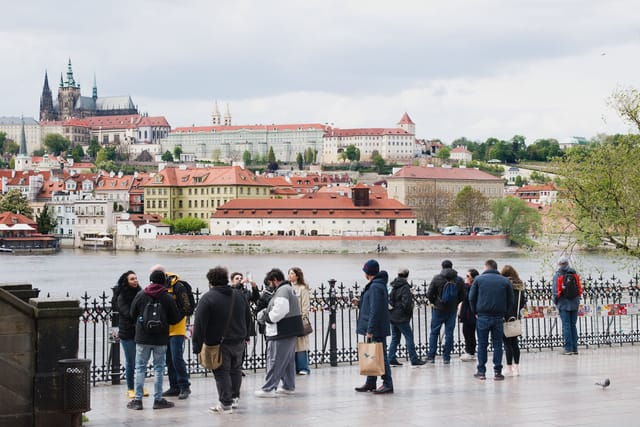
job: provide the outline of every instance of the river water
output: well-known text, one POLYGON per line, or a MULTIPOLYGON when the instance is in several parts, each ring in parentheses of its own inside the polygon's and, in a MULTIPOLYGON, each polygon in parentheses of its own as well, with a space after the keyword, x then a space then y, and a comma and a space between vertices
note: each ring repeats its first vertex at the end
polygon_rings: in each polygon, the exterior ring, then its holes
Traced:
MULTIPOLYGON (((505 264, 513 264, 523 280, 544 278, 550 279, 556 267, 556 261, 560 253, 530 252, 463 254, 363 254, 343 255, 293 254, 237 255, 134 252, 105 252, 76 249, 65 249, 54 255, 27 256, 19 255, 0 255, 1 282, 17 282, 30 283, 41 290, 41 296, 64 297, 80 297, 86 292, 93 298, 105 291, 110 295, 110 289, 115 283, 120 274, 130 269, 137 273, 143 286, 148 283, 149 268, 155 264, 162 264, 170 271, 175 272, 194 286, 203 290, 207 289, 206 273, 208 269, 220 265, 227 267, 229 271, 250 272, 260 285, 265 273, 273 267, 281 268, 285 273, 288 268, 296 266, 302 269, 308 282, 313 289, 331 278, 348 285, 365 283, 361 268, 368 258, 378 259, 382 269, 389 271, 390 277, 394 277, 400 267, 410 268, 410 279, 415 281, 430 280, 440 269, 440 261, 449 258, 460 273, 471 267, 482 271, 484 260, 491 258, 497 260, 499 268, 505 264)), ((609 278, 613 275, 625 282, 640 271, 640 260, 619 255, 587 253, 571 255, 572 265, 584 276, 589 274, 609 278)))

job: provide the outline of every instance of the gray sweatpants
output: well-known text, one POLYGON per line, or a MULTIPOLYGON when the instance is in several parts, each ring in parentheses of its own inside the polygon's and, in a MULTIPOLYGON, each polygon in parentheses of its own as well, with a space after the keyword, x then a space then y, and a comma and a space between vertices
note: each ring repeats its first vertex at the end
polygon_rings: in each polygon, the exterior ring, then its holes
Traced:
POLYGON ((295 390, 295 353, 296 337, 290 337, 290 338, 268 341, 267 350, 267 362, 266 381, 262 388, 265 391, 270 391, 276 389, 282 379, 282 387, 287 390, 295 390))

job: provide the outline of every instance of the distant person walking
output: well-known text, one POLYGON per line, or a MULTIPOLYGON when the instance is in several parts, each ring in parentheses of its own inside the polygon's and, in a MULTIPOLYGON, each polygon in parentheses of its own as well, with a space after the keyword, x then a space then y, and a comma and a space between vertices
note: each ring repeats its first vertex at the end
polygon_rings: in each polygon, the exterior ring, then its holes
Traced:
POLYGON ((578 349, 577 315, 582 293, 582 288, 579 276, 574 269, 569 266, 569 259, 565 256, 561 256, 558 261, 558 269, 555 273, 552 280, 553 294, 553 300, 557 307, 562 323, 562 328, 564 348, 563 355, 578 355, 578 349))
POLYGON ((404 336, 408 355, 412 366, 417 367, 425 364, 425 362, 419 358, 415 348, 413 332, 411 325, 411 321, 413 317, 414 303, 411 286, 407 280, 409 273, 408 268, 399 268, 398 277, 391 282, 391 290, 389 296, 389 303, 391 330, 391 339, 389 347, 388 357, 390 365, 395 366, 403 366, 397 359, 396 354, 397 347, 400 342, 401 336, 404 336))
POLYGON ((514 304, 513 300, 514 296, 511 284, 508 279, 499 273, 497 263, 493 260, 486 260, 484 272, 475 278, 469 293, 470 307, 477 316, 476 324, 478 340, 478 356, 477 371, 474 375, 475 379, 486 380, 486 371, 488 340, 490 333, 493 345, 493 358, 494 380, 499 381, 505 380, 502 371, 503 337, 504 333, 503 323, 509 309, 514 304))
MULTIPOLYGON (((304 275, 301 269, 297 267, 292 267, 288 272, 288 277, 289 281, 292 285, 295 294, 298 298, 303 321, 309 321, 310 305, 310 292, 309 287, 304 278, 304 275)), ((309 335, 297 336, 295 354, 295 359, 296 373, 299 375, 310 375, 309 359, 310 339, 309 335)))
POLYGON ((458 315, 458 319, 462 324, 462 328, 465 344, 465 353, 460 356, 461 361, 466 362, 476 360, 476 348, 477 344, 476 337, 476 317, 469 304, 468 294, 473 281, 480 273, 475 269, 469 269, 466 274, 465 279, 465 283, 467 294, 460 305, 460 309, 458 315))
MULTIPOLYGON (((513 288, 514 296, 513 304, 510 306, 505 320, 512 318, 519 319, 522 308, 526 305, 525 284, 520 278, 516 270, 510 265, 505 265, 501 270, 501 275, 509 279, 513 288)), ((506 366, 504 374, 507 375, 519 376, 520 350, 519 347, 519 336, 507 337, 505 336, 503 340, 506 359, 506 366)))

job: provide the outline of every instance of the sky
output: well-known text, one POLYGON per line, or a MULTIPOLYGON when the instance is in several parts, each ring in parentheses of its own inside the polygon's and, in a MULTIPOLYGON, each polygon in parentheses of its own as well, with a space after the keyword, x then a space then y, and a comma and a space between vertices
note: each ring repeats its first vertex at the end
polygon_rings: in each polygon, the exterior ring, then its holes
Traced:
POLYGON ((266 0, 134 0, 105 2, 29 0, 15 2, 1 1, 3 18, 0 33, 0 116, 37 117, 45 70, 54 94, 70 57, 84 96, 90 96, 95 73, 99 96, 130 95, 141 112, 166 117, 172 127, 211 125, 211 115, 216 101, 223 115, 228 105, 234 125, 255 124, 327 123, 340 128, 394 127, 406 111, 415 123, 417 138, 439 139, 447 143, 461 137, 480 142, 492 137, 506 140, 522 134, 529 144, 540 138, 594 137, 599 134, 627 133, 630 129, 606 103, 616 88, 640 88, 640 3, 635 0, 412 0, 266 0))

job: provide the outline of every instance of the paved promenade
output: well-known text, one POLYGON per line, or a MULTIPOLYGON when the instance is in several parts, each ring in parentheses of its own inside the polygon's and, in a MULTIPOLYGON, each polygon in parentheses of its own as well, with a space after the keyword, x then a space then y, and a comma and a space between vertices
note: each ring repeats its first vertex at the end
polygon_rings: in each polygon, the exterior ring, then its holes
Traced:
MULTIPOLYGON (((238 426, 441 426, 532 426, 640 426, 640 346, 625 345, 624 347, 581 348, 579 356, 563 356, 556 350, 522 354, 520 377, 508 377, 502 382, 493 382, 491 365, 487 370, 487 381, 474 380, 475 362, 462 362, 455 357, 450 365, 444 365, 438 357, 435 364, 413 369, 406 365, 392 369, 395 391, 393 395, 374 395, 370 393, 355 393, 354 387, 363 384, 364 379, 358 375, 357 367, 346 365, 314 369, 309 377, 297 376, 296 395, 273 399, 255 398, 252 392, 262 385, 264 372, 248 373, 244 380, 239 409, 228 415, 209 414, 207 408, 218 401, 214 379, 210 377, 192 377, 192 396, 186 401, 174 400, 176 408, 161 410, 152 410, 152 397, 144 398, 144 411, 126 410, 126 386, 102 385, 92 388, 91 403, 87 426, 129 426, 136 427, 233 425, 238 426), (610 377, 611 386, 604 390, 593 383, 610 377)), ((152 382, 148 380, 147 389, 152 389, 152 382)))

